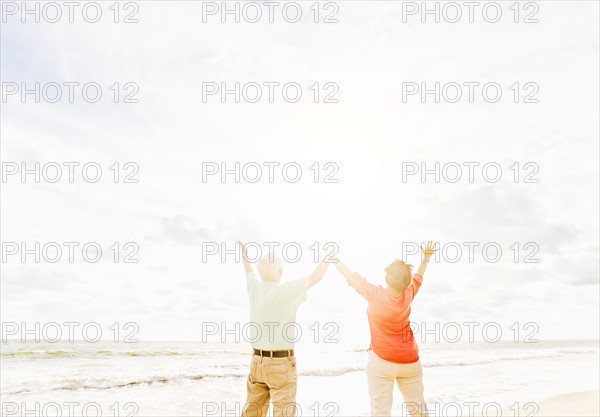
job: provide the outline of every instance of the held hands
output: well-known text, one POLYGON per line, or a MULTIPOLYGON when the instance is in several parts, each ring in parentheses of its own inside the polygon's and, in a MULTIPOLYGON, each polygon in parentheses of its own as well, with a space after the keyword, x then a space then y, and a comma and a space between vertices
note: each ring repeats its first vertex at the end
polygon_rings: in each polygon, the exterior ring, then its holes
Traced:
POLYGON ((424 258, 423 262, 428 262, 430 257, 438 250, 435 246, 434 242, 432 241, 428 241, 426 248, 422 247, 421 246, 421 250, 423 254, 424 258))

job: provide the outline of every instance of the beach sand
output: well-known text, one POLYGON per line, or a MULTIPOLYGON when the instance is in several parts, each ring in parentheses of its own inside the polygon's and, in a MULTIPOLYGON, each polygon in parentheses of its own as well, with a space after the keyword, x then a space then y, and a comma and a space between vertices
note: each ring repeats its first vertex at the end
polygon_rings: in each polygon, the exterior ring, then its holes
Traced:
POLYGON ((600 391, 587 391, 562 395, 550 398, 540 402, 540 409, 535 415, 539 417, 564 417, 568 416, 572 417, 589 416, 600 416, 600 391))
MULTIPOLYGON (((298 415, 315 415, 358 416, 370 416, 369 398, 366 377, 363 372, 354 372, 343 376, 319 377, 301 377, 299 381, 297 399, 300 409, 298 415)), ((510 416, 559 417, 600 416, 599 403, 599 391, 586 391, 548 397, 542 400, 535 399, 521 400, 515 400, 522 406, 518 411, 505 407, 498 414, 493 407, 485 409, 485 405, 471 406, 472 413, 466 405, 463 409, 462 416, 478 416, 487 415, 510 416)), ((429 405, 430 417, 442 416, 447 417, 461 415, 456 408, 445 405, 429 405)), ((403 410, 402 398, 399 391, 395 386, 394 393, 394 404, 392 412, 392 416, 403 416, 408 415, 403 410)), ((491 402, 503 403, 492 398, 491 402)), ((462 401, 456 401, 457 405, 462 401)), ((463 400, 468 403, 469 399, 463 400)))

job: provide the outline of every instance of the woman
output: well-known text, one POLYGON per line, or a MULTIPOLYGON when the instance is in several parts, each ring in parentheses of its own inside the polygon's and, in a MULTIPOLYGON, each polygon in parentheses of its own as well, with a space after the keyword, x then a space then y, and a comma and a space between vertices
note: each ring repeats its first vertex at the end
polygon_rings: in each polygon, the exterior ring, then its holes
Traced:
POLYGON ((335 265, 352 287, 368 301, 368 316, 371 338, 367 371, 372 416, 390 416, 393 399, 393 385, 395 380, 402 394, 407 410, 411 416, 427 416, 427 408, 425 404, 423 393, 422 368, 419 358, 419 351, 410 326, 411 304, 422 283, 425 270, 430 258, 436 251, 433 242, 429 241, 426 248, 421 247, 423 254, 423 260, 416 274, 412 275, 412 266, 399 260, 394 261, 385 270, 386 287, 373 285, 364 278, 353 272, 344 264, 338 261, 335 265))

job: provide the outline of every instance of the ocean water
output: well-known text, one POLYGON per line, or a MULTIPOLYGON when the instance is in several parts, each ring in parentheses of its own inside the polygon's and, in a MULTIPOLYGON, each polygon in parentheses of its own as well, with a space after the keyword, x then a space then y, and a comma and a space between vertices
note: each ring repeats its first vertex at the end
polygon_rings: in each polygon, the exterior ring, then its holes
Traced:
MULTIPOLYGON (((79 415, 162 416, 187 415, 237 416, 245 398, 245 385, 250 357, 248 344, 187 342, 89 343, 84 342, 28 343, 10 341, 1 345, 1 389, 2 415, 79 415)), ((517 404, 521 409, 529 403, 560 394, 598 389, 599 350, 597 341, 550 341, 534 343, 499 342, 495 343, 428 344, 420 345, 427 402, 434 415, 460 415, 456 407, 481 413, 485 404, 498 404, 504 411, 517 404)), ((299 379, 298 401, 302 415, 368 415, 369 408, 364 371, 367 355, 363 348, 343 349, 336 345, 309 351, 297 351, 299 379)), ((402 415, 401 400, 397 393, 394 415, 402 415)), ((507 411, 502 415, 515 415, 507 411)))

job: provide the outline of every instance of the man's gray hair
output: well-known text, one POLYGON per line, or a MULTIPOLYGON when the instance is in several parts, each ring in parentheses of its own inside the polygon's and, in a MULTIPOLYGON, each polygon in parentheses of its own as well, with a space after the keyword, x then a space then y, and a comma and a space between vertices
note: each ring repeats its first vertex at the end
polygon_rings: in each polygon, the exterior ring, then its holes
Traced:
POLYGON ((280 259, 274 253, 270 253, 265 255, 258 261, 257 265, 257 269, 263 281, 268 282, 278 282, 282 274, 282 264, 280 259))

